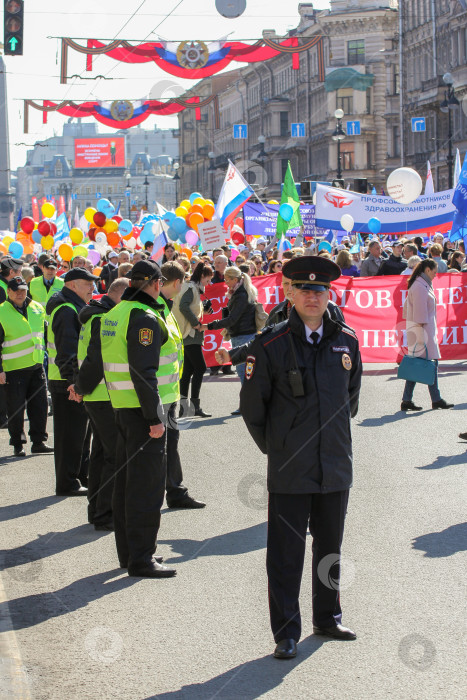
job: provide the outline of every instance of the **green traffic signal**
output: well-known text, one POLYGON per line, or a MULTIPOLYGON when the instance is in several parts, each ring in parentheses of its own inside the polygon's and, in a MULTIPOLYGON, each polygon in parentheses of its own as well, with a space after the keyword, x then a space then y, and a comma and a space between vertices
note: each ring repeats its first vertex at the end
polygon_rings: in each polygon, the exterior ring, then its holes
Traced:
POLYGON ((4 0, 4 51, 5 55, 23 55, 23 50, 24 4, 23 0, 4 0))
POLYGON ((18 43, 19 43, 17 38, 13 36, 8 40, 11 50, 12 51, 14 52, 18 43))

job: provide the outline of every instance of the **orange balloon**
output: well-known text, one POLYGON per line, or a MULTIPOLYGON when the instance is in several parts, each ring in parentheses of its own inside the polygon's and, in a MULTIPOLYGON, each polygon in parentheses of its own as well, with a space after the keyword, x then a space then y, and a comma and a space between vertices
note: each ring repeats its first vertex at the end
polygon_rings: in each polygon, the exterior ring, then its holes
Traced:
POLYGON ((188 218, 188 223, 190 227, 196 231, 198 230, 198 226, 199 224, 204 222, 204 218, 203 214, 197 212, 193 212, 188 218))
POLYGON ((93 271, 93 274, 97 276, 100 276, 102 271, 102 268, 100 267, 95 267, 93 271))
POLYGON ((61 244, 58 249, 58 253, 61 258, 65 261, 69 261, 72 259, 73 255, 73 249, 71 245, 67 244, 61 244))
POLYGON ((29 241, 24 241, 23 246, 24 254, 33 254, 34 250, 34 245, 32 241, 28 240, 29 241))
POLYGON ((133 237, 133 229, 130 233, 122 237, 123 239, 128 241, 129 240, 133 237))
POLYGON ((102 232, 106 234, 107 236, 107 234, 106 230, 102 227, 96 227, 94 233, 95 234, 102 232))
POLYGON ((202 214, 203 213, 205 219, 210 220, 211 220, 213 216, 215 211, 215 207, 207 202, 203 208, 202 214))
POLYGON ((7 252, 8 252, 6 247, 1 241, 0 244, 0 252, 4 253, 2 254, 7 254, 7 252))
POLYGON ((203 207, 199 204, 194 204, 191 209, 191 213, 198 213, 202 214, 203 212, 203 207))
POLYGON ((186 247, 182 247, 182 251, 181 249, 182 254, 186 256, 190 261, 193 254, 193 253, 191 249, 186 247))
POLYGON ((117 246, 120 242, 121 238, 119 234, 115 232, 111 232, 106 234, 107 236, 107 241, 109 245, 113 248, 117 246))

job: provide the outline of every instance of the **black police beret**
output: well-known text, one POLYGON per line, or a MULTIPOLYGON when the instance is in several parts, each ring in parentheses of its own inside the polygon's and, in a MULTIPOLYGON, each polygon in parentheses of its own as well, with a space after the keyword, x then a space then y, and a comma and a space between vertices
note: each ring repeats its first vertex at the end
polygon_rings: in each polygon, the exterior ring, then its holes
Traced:
POLYGON ((17 291, 21 289, 23 289, 27 290, 28 286, 26 282, 23 278, 19 277, 16 277, 11 279, 8 283, 8 289, 12 290, 13 291, 17 291))
POLYGON ((134 264, 129 273, 130 280, 157 280, 162 279, 162 274, 159 266, 154 260, 141 260, 134 264))
POLYGON ((338 265, 328 259, 317 256, 301 256, 292 259, 283 266, 282 271, 285 277, 290 279, 293 286, 298 286, 302 289, 308 289, 318 291, 322 291, 329 288, 332 282, 338 279, 341 275, 341 271, 338 265))
POLYGON ((84 268, 73 268, 64 275, 62 277, 65 283, 77 280, 96 281, 100 278, 92 274, 84 268))

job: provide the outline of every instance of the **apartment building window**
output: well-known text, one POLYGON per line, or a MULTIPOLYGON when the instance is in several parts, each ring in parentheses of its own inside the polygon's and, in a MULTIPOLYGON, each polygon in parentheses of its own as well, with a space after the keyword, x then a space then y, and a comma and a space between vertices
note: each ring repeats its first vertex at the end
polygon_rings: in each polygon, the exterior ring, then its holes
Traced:
POLYGON ((399 126, 394 126, 392 130, 393 152, 393 157, 399 157, 400 155, 400 130, 399 126))
POLYGON ((341 143, 340 147, 342 160, 342 170, 353 170, 355 166, 354 165, 355 156, 354 149, 354 144, 348 143, 341 143))
POLYGON ((337 107, 343 110, 345 115, 353 115, 353 88, 342 88, 337 90, 337 107))
POLYGON ((372 149, 372 144, 371 142, 367 142, 366 147, 367 145, 367 169, 371 169, 373 168, 372 149))
POLYGON ((54 170, 55 174, 55 177, 62 177, 63 173, 62 165, 61 161, 57 161, 55 164, 54 170))
POLYGON ((289 132, 289 117, 288 112, 280 112, 280 136, 288 136, 289 132))
POLYGON ((348 65, 365 64, 365 40, 352 40, 347 42, 348 54, 348 65))
POLYGON ((366 91, 366 112, 367 114, 371 114, 371 104, 372 106, 371 99, 371 90, 369 87, 366 91))

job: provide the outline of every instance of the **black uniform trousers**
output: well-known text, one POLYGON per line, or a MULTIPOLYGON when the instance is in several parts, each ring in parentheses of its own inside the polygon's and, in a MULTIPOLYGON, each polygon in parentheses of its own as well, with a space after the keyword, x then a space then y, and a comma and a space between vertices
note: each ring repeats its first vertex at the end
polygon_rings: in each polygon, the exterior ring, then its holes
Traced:
POLYGON ((0 385, 0 428, 7 428, 7 408, 6 389, 6 385, 0 385))
POLYGON ((88 485, 88 522, 98 525, 112 522, 112 501, 116 468, 116 451, 118 435, 114 412, 110 401, 85 401, 85 408, 90 420, 92 428, 92 447, 89 464, 88 485))
POLYGON ((46 431, 48 407, 45 373, 41 364, 36 367, 10 371, 6 373, 7 378, 6 391, 8 422, 8 428, 10 436, 10 445, 18 447, 27 442, 24 430, 24 414, 26 410, 29 421, 29 435, 32 443, 38 445, 46 441, 48 436, 46 431))
POLYGON ((79 477, 82 465, 81 461, 88 423, 88 418, 83 404, 69 400, 68 393, 49 384, 53 408, 54 432, 54 452, 56 479, 56 490, 57 494, 76 490, 82 485, 79 477))
POLYGON ((183 475, 180 457, 178 447, 180 432, 178 426, 176 415, 177 404, 175 403, 170 406, 166 413, 167 420, 166 425, 166 451, 165 455, 166 473, 166 493, 167 503, 169 506, 181 501, 188 495, 188 490, 183 483, 183 475))
POLYGON ((284 639, 294 639, 298 642, 301 635, 301 620, 299 602, 299 595, 304 561, 307 530, 308 526, 312 537, 312 592, 313 624, 320 627, 330 627, 341 623, 342 615, 339 598, 340 563, 339 562, 349 490, 325 494, 269 494, 267 553, 267 568, 271 627, 276 643, 284 639))
POLYGON ((113 513, 116 544, 119 561, 122 566, 138 567, 150 563, 156 549, 156 543, 161 517, 160 511, 163 503, 165 493, 166 469, 164 456, 165 448, 165 435, 159 439, 149 438, 150 426, 139 407, 130 409, 119 409, 115 411, 118 434, 117 451, 117 470, 115 480, 113 503, 113 513))

